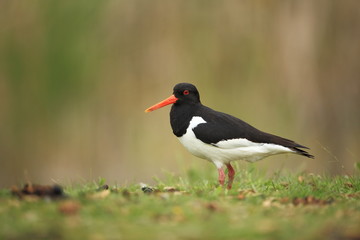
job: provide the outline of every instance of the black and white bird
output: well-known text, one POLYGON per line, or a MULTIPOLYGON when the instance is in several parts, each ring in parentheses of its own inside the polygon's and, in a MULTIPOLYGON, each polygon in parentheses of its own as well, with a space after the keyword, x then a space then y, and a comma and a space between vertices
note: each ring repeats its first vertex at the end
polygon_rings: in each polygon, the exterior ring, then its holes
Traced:
POLYGON ((188 151, 197 157, 202 158, 214 163, 218 170, 220 186, 225 184, 225 175, 224 168, 227 167, 228 171, 228 179, 227 188, 231 189, 235 173, 234 169, 231 165, 231 161, 242 160, 253 162, 260 160, 268 156, 285 153, 294 153, 311 158, 315 157, 302 149, 309 149, 291 140, 260 131, 247 123, 235 117, 228 114, 216 111, 201 104, 198 90, 194 85, 187 83, 180 83, 174 86, 173 94, 168 98, 156 104, 145 110, 145 112, 150 112, 173 103, 170 113, 170 122, 174 134, 188 151))

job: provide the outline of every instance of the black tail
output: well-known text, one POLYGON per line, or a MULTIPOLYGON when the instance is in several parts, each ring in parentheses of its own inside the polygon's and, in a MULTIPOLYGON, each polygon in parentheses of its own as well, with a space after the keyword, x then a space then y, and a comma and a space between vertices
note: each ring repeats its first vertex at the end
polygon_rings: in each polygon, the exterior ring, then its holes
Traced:
POLYGON ((296 151, 297 154, 308 157, 308 158, 312 158, 313 160, 314 156, 310 154, 306 151, 299 148, 304 148, 308 149, 309 148, 300 145, 300 146, 295 147, 291 148, 295 151, 296 151))
POLYGON ((263 136, 265 136, 267 140, 268 143, 272 143, 280 145, 288 148, 292 150, 296 153, 300 155, 305 156, 309 158, 314 158, 314 156, 302 149, 309 149, 309 148, 299 144, 289 139, 284 138, 274 135, 266 133, 263 133, 263 136))

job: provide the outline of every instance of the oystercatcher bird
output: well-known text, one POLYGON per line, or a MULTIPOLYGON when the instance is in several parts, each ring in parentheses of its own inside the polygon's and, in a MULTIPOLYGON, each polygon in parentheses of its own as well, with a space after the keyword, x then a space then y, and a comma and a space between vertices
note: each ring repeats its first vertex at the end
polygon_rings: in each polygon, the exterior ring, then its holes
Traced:
POLYGON ((146 109, 145 112, 150 112, 173 103, 170 113, 170 121, 173 132, 188 151, 197 157, 202 158, 214 163, 218 170, 219 177, 218 178, 220 185, 224 185, 225 181, 225 175, 224 168, 227 167, 228 171, 228 179, 227 188, 231 190, 235 172, 230 162, 237 160, 243 160, 253 162, 260 160, 268 156, 285 153, 294 153, 311 158, 315 157, 302 149, 309 149, 291 140, 267 133, 259 130, 245 122, 235 117, 228 114, 216 111, 201 104, 199 93, 196 87, 189 83, 178 83, 173 90, 173 95, 166 99, 146 109))

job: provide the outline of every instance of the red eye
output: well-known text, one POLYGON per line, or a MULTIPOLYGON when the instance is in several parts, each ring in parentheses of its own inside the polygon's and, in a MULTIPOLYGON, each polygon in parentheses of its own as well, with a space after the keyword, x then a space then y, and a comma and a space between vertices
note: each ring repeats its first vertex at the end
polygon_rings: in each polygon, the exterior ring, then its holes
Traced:
POLYGON ((188 95, 189 94, 189 90, 184 90, 183 93, 184 95, 188 95))

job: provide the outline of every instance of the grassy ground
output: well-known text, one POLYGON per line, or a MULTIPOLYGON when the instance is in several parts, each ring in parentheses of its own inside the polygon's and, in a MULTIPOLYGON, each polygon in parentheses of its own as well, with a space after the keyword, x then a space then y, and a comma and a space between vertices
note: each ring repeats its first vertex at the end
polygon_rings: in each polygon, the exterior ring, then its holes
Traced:
POLYGON ((110 186, 107 190, 103 179, 96 183, 77 186, 63 186, 67 198, 56 200, 27 197, 19 198, 6 189, 0 190, 0 239, 165 239, 169 240, 174 239, 360 239, 360 176, 329 177, 307 174, 281 176, 277 174, 271 177, 265 177, 252 170, 247 170, 239 173, 236 177, 233 189, 229 191, 217 186, 215 179, 205 180, 192 170, 185 178, 171 177, 164 182, 158 181, 157 185, 142 188, 138 185, 120 186, 110 186))

